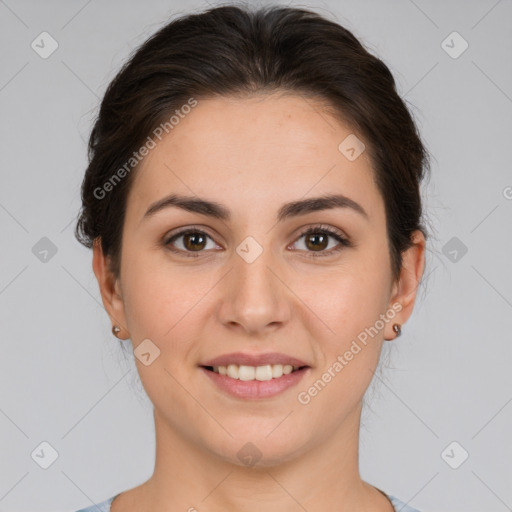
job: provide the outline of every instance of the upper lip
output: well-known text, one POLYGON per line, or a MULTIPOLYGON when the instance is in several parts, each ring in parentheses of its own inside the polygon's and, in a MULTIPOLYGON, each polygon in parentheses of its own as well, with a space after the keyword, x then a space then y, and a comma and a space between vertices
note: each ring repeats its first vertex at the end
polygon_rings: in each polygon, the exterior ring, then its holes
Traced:
POLYGON ((219 366, 227 366, 231 364, 259 367, 257 366, 281 364, 286 365, 287 364, 298 367, 308 366, 307 363, 296 358, 285 354, 279 353, 247 354, 249 353, 236 352, 236 353, 225 354, 209 360, 200 365, 203 366, 210 366, 214 367, 219 366))

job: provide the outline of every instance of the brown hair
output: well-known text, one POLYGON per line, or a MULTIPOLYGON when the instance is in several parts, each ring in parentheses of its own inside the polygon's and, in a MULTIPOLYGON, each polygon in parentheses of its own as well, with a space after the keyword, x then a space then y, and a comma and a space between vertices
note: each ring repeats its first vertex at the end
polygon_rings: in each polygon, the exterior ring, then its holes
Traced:
POLYGON ((397 280, 402 266, 402 253, 412 245, 411 233, 419 228, 427 239, 427 231, 423 225, 420 183, 429 167, 428 157, 408 108, 398 94, 392 74, 382 61, 368 52, 349 30, 309 10, 278 6, 268 6, 254 11, 244 6, 221 6, 173 20, 153 35, 137 49, 108 86, 90 136, 88 147, 89 163, 81 188, 82 207, 74 234, 82 244, 90 248, 98 238, 115 276, 119 275, 123 223, 127 197, 136 169, 136 165, 104 193, 106 184, 133 156, 155 130, 190 99, 232 95, 246 95, 259 92, 290 91, 320 99, 342 120, 361 136, 369 153, 375 174, 374 178, 385 204, 387 228, 393 277, 397 280))

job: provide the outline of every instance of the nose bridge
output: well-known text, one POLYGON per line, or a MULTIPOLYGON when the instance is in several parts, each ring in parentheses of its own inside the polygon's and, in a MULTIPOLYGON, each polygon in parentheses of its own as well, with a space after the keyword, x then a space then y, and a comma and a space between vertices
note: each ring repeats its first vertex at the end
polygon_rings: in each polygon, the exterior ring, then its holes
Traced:
POLYGON ((233 271, 236 282, 235 288, 239 294, 239 299, 246 297, 246 298, 255 297, 261 295, 260 299, 275 299, 275 277, 269 269, 272 267, 272 259, 268 250, 263 252, 253 261, 248 261, 238 255, 234 258, 236 262, 233 271))
POLYGON ((224 323, 236 323, 241 325, 248 331, 254 332, 264 329, 267 325, 284 322, 287 317, 288 308, 285 288, 274 273, 279 274, 277 264, 271 250, 255 245, 253 241, 247 239, 237 247, 237 252, 233 256, 233 267, 226 277, 228 281, 222 297, 221 318, 224 323))

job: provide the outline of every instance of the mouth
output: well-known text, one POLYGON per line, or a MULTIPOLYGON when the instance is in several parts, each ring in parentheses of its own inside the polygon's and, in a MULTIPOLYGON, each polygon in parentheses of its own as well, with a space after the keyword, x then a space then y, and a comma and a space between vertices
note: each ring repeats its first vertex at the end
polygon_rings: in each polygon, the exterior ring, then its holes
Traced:
POLYGON ((235 380, 246 381, 267 381, 280 378, 284 376, 310 367, 306 365, 302 366, 294 366, 290 364, 270 364, 259 366, 254 366, 230 364, 226 366, 201 366, 206 370, 235 380))
POLYGON ((245 400, 268 399, 276 396, 297 385, 311 370, 311 366, 299 366, 276 364, 253 366, 230 364, 226 366, 215 366, 207 365, 198 367, 214 386, 217 391, 232 398, 245 400))

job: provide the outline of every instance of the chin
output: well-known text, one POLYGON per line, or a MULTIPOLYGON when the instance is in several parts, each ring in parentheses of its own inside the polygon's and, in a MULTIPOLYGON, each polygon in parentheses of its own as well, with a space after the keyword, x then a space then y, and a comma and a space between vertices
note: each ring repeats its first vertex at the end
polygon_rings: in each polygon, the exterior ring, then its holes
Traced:
POLYGON ((240 436, 235 440, 231 440, 226 450, 219 453, 217 451, 218 456, 228 463, 241 467, 245 467, 257 471, 258 468, 267 468, 276 467, 292 461, 301 455, 307 449, 306 443, 297 439, 285 438, 277 435, 272 439, 263 437, 261 434, 252 438, 250 435, 246 436, 240 436))

